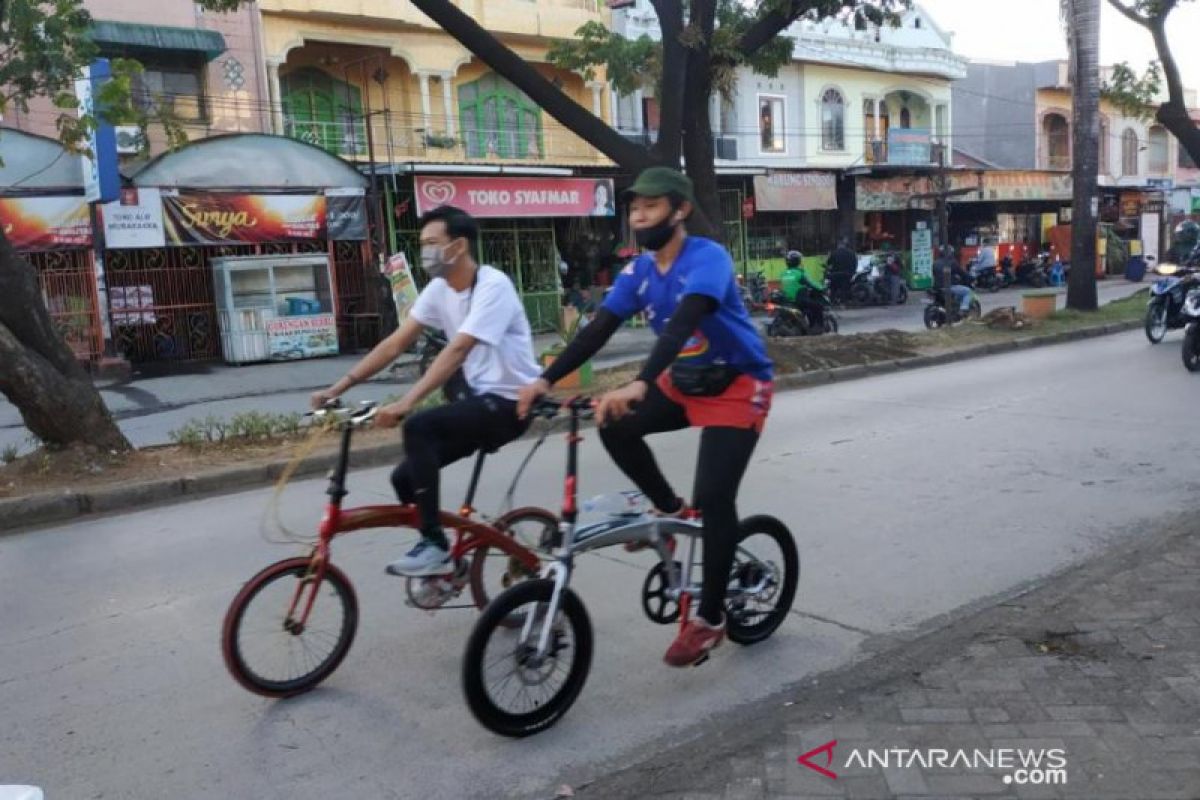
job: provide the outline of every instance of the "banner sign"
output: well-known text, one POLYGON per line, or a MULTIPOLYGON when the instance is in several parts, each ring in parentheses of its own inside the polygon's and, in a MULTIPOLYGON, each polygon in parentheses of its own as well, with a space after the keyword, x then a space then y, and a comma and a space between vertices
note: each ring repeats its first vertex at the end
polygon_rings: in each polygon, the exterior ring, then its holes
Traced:
POLYGON ((911 269, 914 282, 914 288, 925 288, 931 285, 933 260, 932 231, 928 227, 915 229, 912 233, 911 269))
POLYGON ((837 208, 836 185, 834 173, 826 172, 780 172, 754 177, 754 188, 757 211, 790 211, 833 210, 837 208))
POLYGON ((334 314, 279 317, 266 321, 266 328, 268 336, 270 358, 274 360, 289 360, 328 355, 337 355, 338 351, 336 320, 334 314))
POLYGON ((165 245, 165 231, 163 223, 163 208, 160 190, 155 188, 126 188, 121 189, 119 201, 103 204, 100 209, 106 247, 113 249, 161 248, 165 245))
POLYGON ((362 189, 330 189, 325 191, 327 239, 338 241, 365 241, 368 237, 367 208, 366 200, 362 189))
POLYGON ((441 205, 455 206, 478 218, 613 216, 615 212, 615 197, 611 179, 551 178, 496 178, 417 176, 414 183, 419 216, 441 205))
POLYGON ((324 195, 259 195, 182 192, 172 194, 164 193, 162 197, 167 242, 171 245, 183 246, 300 241, 311 241, 324 237, 326 224, 326 199, 324 195))
POLYGON ((12 246, 19 251, 33 251, 91 247, 93 239, 88 206, 85 198, 76 196, 50 197, 0 198, 0 225, 12 246))
MULTIPOLYGON (((1072 197, 1071 175, 1014 170, 984 172, 981 185, 978 173, 950 175, 949 190, 980 189, 951 197, 951 204, 1017 200, 1052 201, 1070 201, 1072 197)), ((909 202, 913 195, 927 195, 935 191, 933 183, 927 176, 898 176, 886 178, 856 178, 856 206, 858 211, 879 211, 902 210, 910 207, 909 202)), ((933 208, 933 200, 913 200, 911 208, 933 208)))
POLYGON ((892 165, 922 165, 926 166, 931 164, 931 135, 929 129, 906 128, 889 128, 888 133, 888 153, 887 164, 892 165))
POLYGON ((383 268, 383 272, 389 283, 397 312, 398 321, 401 325, 405 320, 419 293, 414 280, 410 266, 404 253, 397 253, 391 257, 383 268))

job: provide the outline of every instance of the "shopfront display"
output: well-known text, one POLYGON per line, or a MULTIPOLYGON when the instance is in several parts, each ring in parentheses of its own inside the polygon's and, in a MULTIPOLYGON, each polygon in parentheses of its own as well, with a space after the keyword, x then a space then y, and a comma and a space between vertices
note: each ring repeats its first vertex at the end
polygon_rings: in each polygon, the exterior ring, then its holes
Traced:
POLYGON ((240 364, 262 361, 301 359, 338 354, 337 326, 332 289, 332 278, 328 256, 235 257, 214 259, 212 263, 215 297, 223 356, 227 363, 240 364))

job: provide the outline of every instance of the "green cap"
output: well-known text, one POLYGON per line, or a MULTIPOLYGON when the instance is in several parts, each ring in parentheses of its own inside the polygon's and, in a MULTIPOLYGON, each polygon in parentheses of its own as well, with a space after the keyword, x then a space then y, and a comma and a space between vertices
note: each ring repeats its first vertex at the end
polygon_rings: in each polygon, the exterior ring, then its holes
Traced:
POLYGON ((625 196, 661 197, 673 193, 694 204, 694 193, 692 180, 677 170, 661 166, 647 168, 640 173, 632 186, 624 192, 625 196))

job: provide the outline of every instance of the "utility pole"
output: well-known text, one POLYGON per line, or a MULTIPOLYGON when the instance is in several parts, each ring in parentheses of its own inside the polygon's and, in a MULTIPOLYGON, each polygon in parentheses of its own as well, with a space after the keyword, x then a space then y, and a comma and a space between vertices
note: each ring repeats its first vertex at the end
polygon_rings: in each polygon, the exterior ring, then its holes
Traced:
POLYGON ((1068 279, 1067 308, 1088 311, 1097 310, 1098 302, 1095 271, 1098 209, 1099 69, 1100 0, 1062 0, 1070 5, 1066 9, 1071 68, 1072 99, 1074 115, 1072 154, 1073 192, 1071 268, 1068 279))

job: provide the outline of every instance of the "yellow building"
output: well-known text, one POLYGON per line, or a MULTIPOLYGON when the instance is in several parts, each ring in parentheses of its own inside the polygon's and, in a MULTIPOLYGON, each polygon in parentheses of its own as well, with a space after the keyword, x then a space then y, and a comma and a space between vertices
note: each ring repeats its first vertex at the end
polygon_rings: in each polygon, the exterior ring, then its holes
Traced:
MULTIPOLYGON (((378 163, 482 163, 578 166, 608 164, 605 158, 547 115, 521 91, 497 75, 408 1, 392 0, 261 0, 262 30, 275 132, 309 141, 351 160, 368 160, 368 139, 378 163)), ((596 0, 460 0, 459 7, 577 101, 607 121, 609 102, 602 73, 589 83, 580 75, 553 67, 544 60, 553 39, 571 37, 582 24, 593 21, 607 23, 607 7, 596 0)))
MULTIPOLYGON (((558 325, 563 262, 584 286, 613 250, 616 231, 610 208, 613 198, 612 180, 597 173, 613 166, 609 160, 549 116, 523 92, 490 69, 407 0, 262 0, 258 3, 274 132, 313 143, 374 173, 382 233, 374 240, 417 263, 418 214, 444 202, 462 206, 482 219, 478 258, 511 274, 535 329, 546 330, 558 325), (521 204, 521 197, 576 198, 574 206, 554 209, 521 204), (472 197, 502 198, 487 208, 467 202, 472 197)), ((602 70, 590 80, 547 63, 547 50, 556 39, 571 38, 585 22, 609 23, 608 5, 600 0, 458 0, 457 6, 585 108, 609 122, 611 102, 602 70)))

